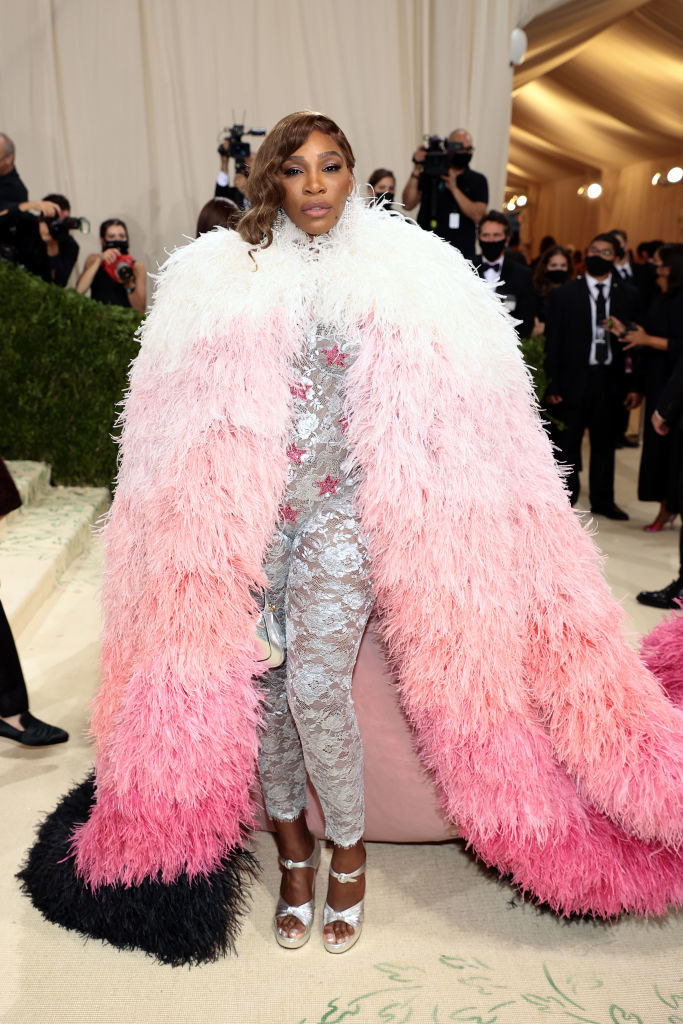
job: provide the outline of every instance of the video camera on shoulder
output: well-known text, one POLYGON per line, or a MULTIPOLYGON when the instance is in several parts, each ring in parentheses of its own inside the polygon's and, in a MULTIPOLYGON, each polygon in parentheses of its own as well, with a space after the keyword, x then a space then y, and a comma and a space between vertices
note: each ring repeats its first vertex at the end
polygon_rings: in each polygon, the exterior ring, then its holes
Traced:
POLYGON ((448 174, 451 167, 456 165, 462 170, 462 166, 454 161, 454 156, 462 152, 467 148, 462 141, 450 141, 436 135, 424 136, 427 145, 424 162, 421 166, 424 174, 430 179, 440 179, 448 174))
POLYGON ((253 129, 245 130, 243 123, 235 123, 230 127, 226 127, 220 132, 218 137, 219 143, 218 152, 221 156, 232 157, 236 162, 236 170, 243 172, 244 160, 249 157, 251 153, 250 143, 244 141, 243 136, 264 136, 266 133, 264 129, 253 129))

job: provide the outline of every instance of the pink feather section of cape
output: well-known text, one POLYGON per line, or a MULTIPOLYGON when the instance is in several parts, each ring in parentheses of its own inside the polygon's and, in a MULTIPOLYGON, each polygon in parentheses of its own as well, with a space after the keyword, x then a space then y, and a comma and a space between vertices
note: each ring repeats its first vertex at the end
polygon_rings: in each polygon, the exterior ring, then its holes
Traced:
POLYGON ((254 588, 264 583, 261 566, 286 478, 285 449, 291 426, 291 369, 313 316, 360 335, 360 350, 347 378, 347 433, 352 459, 361 469, 357 506, 368 545, 383 637, 421 754, 439 787, 445 813, 481 857, 562 913, 662 912, 683 897, 683 715, 623 638, 622 617, 601 575, 598 551, 571 509, 536 409, 512 325, 500 305, 460 256, 439 240, 378 211, 358 211, 330 245, 312 257, 306 244, 278 243, 258 255, 255 273, 241 241, 218 232, 173 258, 145 330, 149 344, 135 365, 123 420, 123 458, 117 493, 107 526, 103 684, 92 721, 97 744, 97 805, 74 839, 78 869, 89 884, 208 872, 250 826, 260 704, 253 647, 254 588), (187 338, 181 363, 164 353, 164 331, 187 338), (226 285, 214 298, 200 287, 210 267, 226 285))
POLYGON ((683 613, 676 612, 659 623, 642 641, 642 655, 646 665, 658 678, 673 701, 683 706, 683 613))

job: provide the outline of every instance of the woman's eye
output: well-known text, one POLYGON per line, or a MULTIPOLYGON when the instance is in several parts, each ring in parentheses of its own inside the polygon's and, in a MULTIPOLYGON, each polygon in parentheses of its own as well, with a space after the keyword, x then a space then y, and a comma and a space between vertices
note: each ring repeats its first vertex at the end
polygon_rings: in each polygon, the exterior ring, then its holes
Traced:
POLYGON ((290 167, 283 170, 283 174, 286 176, 292 176, 296 174, 301 173, 300 169, 296 167, 290 167))
POLYGON ((341 165, 337 164, 329 164, 331 165, 326 165, 323 169, 323 170, 328 171, 337 171, 341 169, 341 165))

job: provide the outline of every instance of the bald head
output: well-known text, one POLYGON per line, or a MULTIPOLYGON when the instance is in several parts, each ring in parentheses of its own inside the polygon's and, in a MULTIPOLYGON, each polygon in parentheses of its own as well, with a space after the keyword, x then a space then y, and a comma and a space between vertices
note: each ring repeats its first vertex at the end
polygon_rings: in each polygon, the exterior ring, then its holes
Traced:
POLYGON ((15 146, 13 141, 9 136, 4 133, 0 132, 0 176, 7 174, 13 169, 14 165, 15 146))
POLYGON ((465 149, 471 149, 473 144, 471 134, 465 129, 460 128, 451 132, 448 138, 447 142, 460 142, 465 149))

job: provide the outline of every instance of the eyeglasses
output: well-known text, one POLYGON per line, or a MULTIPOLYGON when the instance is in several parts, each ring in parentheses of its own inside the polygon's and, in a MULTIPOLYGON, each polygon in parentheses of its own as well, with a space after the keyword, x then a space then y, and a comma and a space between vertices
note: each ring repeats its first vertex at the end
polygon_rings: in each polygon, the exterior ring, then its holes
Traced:
POLYGON ((599 255, 609 259, 613 257, 614 253, 613 248, 601 248, 594 246, 590 246, 587 251, 587 255, 599 255))

